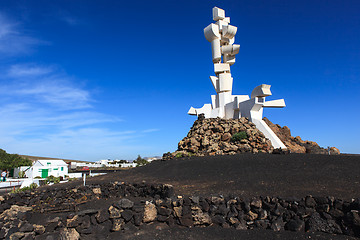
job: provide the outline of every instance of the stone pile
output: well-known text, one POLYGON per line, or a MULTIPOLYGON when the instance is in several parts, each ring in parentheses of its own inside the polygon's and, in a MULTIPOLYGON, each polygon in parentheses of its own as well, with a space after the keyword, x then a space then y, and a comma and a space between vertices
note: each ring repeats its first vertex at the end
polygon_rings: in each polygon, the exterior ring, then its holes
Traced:
POLYGON ((340 154, 340 151, 334 147, 327 149, 321 148, 316 142, 308 141, 303 141, 299 136, 295 137, 291 137, 290 129, 286 126, 282 127, 278 124, 274 124, 266 118, 263 119, 273 131, 282 141, 288 149, 285 152, 280 149, 274 149, 269 139, 265 138, 264 134, 256 128, 256 126, 246 118, 234 119, 211 118, 207 119, 200 115, 198 119, 194 123, 186 137, 179 142, 177 152, 163 154, 163 160, 168 160, 174 157, 201 156, 218 155, 229 155, 246 152, 257 153, 301 153, 324 154, 340 154), (240 132, 245 132, 248 138, 238 141, 233 141, 232 136, 240 132))
POLYGON ((300 136, 293 137, 291 134, 290 129, 286 126, 282 127, 278 124, 274 124, 269 120, 265 117, 263 119, 272 130, 280 139, 285 145, 291 153, 300 153, 323 154, 329 154, 329 150, 331 155, 335 155, 340 154, 340 152, 337 148, 333 147, 329 149, 325 149, 320 147, 317 143, 312 141, 302 140, 300 136))
POLYGON ((200 116, 194 123, 187 136, 179 142, 177 151, 173 155, 182 155, 186 156, 190 155, 203 156, 210 155, 233 154, 246 152, 259 153, 257 152, 271 153, 273 149, 270 140, 267 139, 262 132, 257 129, 255 125, 246 118, 234 119, 225 120, 227 119, 216 118, 206 119, 200 116), (233 135, 240 132, 245 132, 248 138, 237 141, 232 140, 233 135))
POLYGON ((0 198, 1 205, 7 205, 0 213, 0 238, 15 239, 75 239, 92 237, 105 239, 111 234, 139 230, 142 226, 152 224, 163 224, 171 227, 177 225, 189 227, 204 227, 213 225, 225 228, 234 228, 239 230, 254 229, 270 229, 274 231, 318 231, 335 234, 342 234, 360 237, 360 199, 355 199, 350 202, 330 197, 314 197, 310 196, 300 199, 287 199, 276 197, 260 197, 249 199, 243 199, 232 196, 227 197, 219 196, 202 197, 194 196, 190 197, 174 196, 170 185, 157 186, 147 185, 129 185, 122 183, 112 183, 113 189, 124 189, 131 187, 117 195, 114 190, 107 191, 108 184, 75 188, 65 191, 60 201, 64 202, 67 197, 74 199, 74 206, 79 196, 87 196, 88 198, 107 199, 106 203, 85 210, 71 209, 64 209, 59 212, 56 204, 42 209, 38 204, 51 202, 51 196, 56 196, 58 190, 39 191, 34 194, 28 192, 0 198), (42 223, 34 222, 31 215, 41 211, 42 223), (49 208, 51 206, 56 209, 56 213, 49 208))

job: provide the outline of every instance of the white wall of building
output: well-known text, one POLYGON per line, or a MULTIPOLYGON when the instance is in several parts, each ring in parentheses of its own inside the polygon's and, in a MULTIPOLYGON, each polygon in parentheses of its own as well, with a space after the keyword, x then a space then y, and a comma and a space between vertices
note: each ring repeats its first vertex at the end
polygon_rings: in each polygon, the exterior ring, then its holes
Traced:
POLYGON ((62 160, 37 160, 33 165, 27 172, 26 170, 26 176, 30 178, 40 177, 44 178, 48 176, 52 176, 56 177, 68 175, 68 165, 62 160))

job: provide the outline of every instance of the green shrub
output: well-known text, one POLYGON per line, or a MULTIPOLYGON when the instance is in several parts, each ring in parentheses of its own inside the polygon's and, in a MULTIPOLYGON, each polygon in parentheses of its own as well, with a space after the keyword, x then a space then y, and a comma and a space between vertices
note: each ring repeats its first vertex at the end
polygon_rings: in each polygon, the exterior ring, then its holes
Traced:
POLYGON ((178 158, 184 157, 182 156, 184 155, 180 152, 176 153, 175 157, 178 158))
POLYGON ((60 177, 55 177, 52 175, 51 175, 47 177, 46 180, 47 183, 59 183, 60 181, 60 177))
POLYGON ((19 178, 24 178, 25 176, 25 172, 24 171, 20 171, 18 174, 19 178))
POLYGON ((246 132, 245 131, 241 131, 241 132, 236 133, 232 135, 231 140, 231 141, 236 142, 234 141, 239 141, 245 139, 249 138, 248 137, 246 132))
POLYGON ((29 184, 31 185, 29 186, 31 190, 35 189, 39 186, 35 183, 31 183, 33 184, 29 184))

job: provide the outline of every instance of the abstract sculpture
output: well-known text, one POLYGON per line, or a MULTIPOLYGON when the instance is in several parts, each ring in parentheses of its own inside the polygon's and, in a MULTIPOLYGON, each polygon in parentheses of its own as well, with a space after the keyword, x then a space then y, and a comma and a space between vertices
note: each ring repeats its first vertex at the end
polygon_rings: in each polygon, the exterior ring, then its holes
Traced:
POLYGON ((235 63, 235 55, 239 53, 240 45, 234 44, 237 27, 230 25, 230 18, 225 16, 225 11, 217 7, 213 7, 213 19, 217 23, 212 23, 204 29, 205 38, 211 43, 212 51, 212 58, 214 66, 214 71, 216 76, 209 76, 217 94, 211 96, 212 104, 206 104, 201 108, 198 109, 191 107, 188 114, 197 116, 204 113, 205 118, 214 118, 218 117, 228 119, 234 119, 243 117, 247 117, 268 139, 270 139, 274 148, 287 148, 270 128, 262 119, 263 107, 273 107, 280 108, 285 107, 284 99, 269 101, 265 102, 265 97, 272 95, 270 89, 270 85, 263 84, 253 89, 250 99, 248 95, 232 95, 232 88, 233 80, 229 67, 235 63))

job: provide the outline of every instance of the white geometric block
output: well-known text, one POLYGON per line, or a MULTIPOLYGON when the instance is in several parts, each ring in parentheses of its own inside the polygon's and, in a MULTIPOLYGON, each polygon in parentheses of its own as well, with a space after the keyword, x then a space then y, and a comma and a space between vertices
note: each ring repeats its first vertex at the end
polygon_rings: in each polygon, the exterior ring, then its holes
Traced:
POLYGON ((188 112, 189 115, 196 115, 196 109, 192 107, 191 107, 188 112))
POLYGON ((214 76, 210 76, 210 79, 216 92, 219 92, 219 84, 218 77, 214 76))
POLYGON ((221 39, 221 43, 222 47, 224 45, 232 45, 235 41, 235 37, 231 38, 231 39, 223 37, 221 37, 220 41, 221 39))
POLYGON ((229 39, 233 38, 236 34, 237 30, 237 27, 230 25, 226 26, 223 26, 222 34, 225 38, 229 38, 229 39))
POLYGON ((222 54, 226 55, 227 54, 231 55, 235 55, 239 53, 240 47, 240 45, 238 44, 234 44, 232 45, 225 45, 221 47, 221 50, 222 54))
POLYGON ((262 97, 271 96, 272 94, 270 90, 271 85, 263 84, 261 85, 260 85, 254 88, 251 94, 251 98, 260 97, 262 97))
POLYGON ((230 73, 222 73, 220 74, 219 75, 219 92, 229 91, 231 92, 232 90, 233 78, 232 78, 230 73))
POLYGON ((216 22, 218 23, 217 24, 219 27, 220 33, 223 29, 223 26, 227 26, 228 24, 226 21, 220 20, 216 22))
POLYGON ((224 63, 228 63, 230 66, 234 64, 235 62, 235 55, 225 55, 224 58, 224 63))
POLYGON ((216 63, 218 64, 214 64, 214 71, 216 74, 226 72, 230 72, 230 65, 225 63, 216 63))
POLYGON ((204 114, 206 118, 209 118, 211 115, 212 108, 211 104, 204 104, 202 108, 195 108, 191 107, 188 112, 189 115, 193 115, 197 115, 197 116, 201 114, 204 114), (194 114, 194 110, 195 110, 195 114, 194 114))
POLYGON ((238 54, 240 49, 240 45, 238 44, 234 44, 232 45, 233 47, 232 55, 234 55, 238 54))
POLYGON ((216 39, 215 39, 211 42, 212 52, 213 63, 217 63, 221 62, 221 48, 220 39, 218 38, 216 39))
POLYGON ((225 18, 225 12, 224 10, 217 7, 214 7, 213 10, 213 20, 216 21, 221 20, 225 18))
POLYGON ((226 17, 222 20, 228 23, 230 23, 230 17, 226 17))
POLYGON ((266 101, 263 105, 263 107, 281 108, 285 107, 286 106, 285 103, 284 99, 280 99, 276 100, 266 101))
POLYGON ((218 95, 219 107, 220 109, 224 109, 225 105, 231 102, 231 93, 229 92, 220 92, 218 95))
POLYGON ((233 45, 224 45, 226 46, 222 46, 221 49, 222 54, 232 54, 233 50, 233 45))
POLYGON ((207 26, 204 30, 204 34, 206 39, 210 42, 214 41, 213 40, 221 37, 219 30, 219 26, 216 24, 211 23, 211 24, 207 26))
POLYGON ((219 106, 218 107, 217 95, 211 95, 212 106, 213 110, 214 108, 218 108, 219 106))

